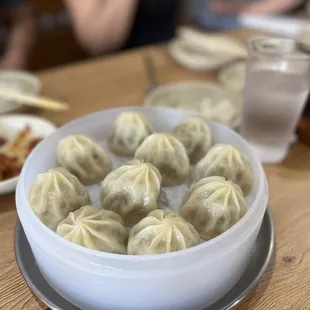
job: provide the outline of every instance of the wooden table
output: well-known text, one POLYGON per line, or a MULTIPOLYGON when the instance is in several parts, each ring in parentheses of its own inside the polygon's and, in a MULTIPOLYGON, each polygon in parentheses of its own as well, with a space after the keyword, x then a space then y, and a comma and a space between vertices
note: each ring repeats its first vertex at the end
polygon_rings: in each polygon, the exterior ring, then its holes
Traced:
MULTIPOLYGON (((307 201, 310 197, 310 148, 297 143, 291 150, 287 159, 282 165, 265 167, 269 182, 270 190, 270 201, 269 205, 274 219, 276 236, 276 251, 272 262, 259 285, 237 309, 242 310, 284 310, 288 309, 305 310, 310 308, 310 207, 307 201)), ((168 55, 165 46, 158 46, 137 50, 90 62, 48 71, 39 74, 44 86, 43 92, 47 95, 68 101, 72 107, 70 111, 63 113, 55 113, 35 111, 37 115, 43 116, 60 125, 80 116, 109 107, 137 105, 142 103, 148 83, 145 72, 142 55, 146 50, 151 54, 156 66, 160 83, 189 79, 214 80, 215 75, 190 72, 174 64, 168 55)), ((45 308, 32 294, 22 278, 15 262, 13 246, 13 238, 15 225, 17 218, 13 195, 0 196, 0 238, 1 242, 0 255, 0 309, 17 309, 36 310, 45 308)), ((249 32, 240 31, 234 34, 244 41, 250 36, 249 32)))

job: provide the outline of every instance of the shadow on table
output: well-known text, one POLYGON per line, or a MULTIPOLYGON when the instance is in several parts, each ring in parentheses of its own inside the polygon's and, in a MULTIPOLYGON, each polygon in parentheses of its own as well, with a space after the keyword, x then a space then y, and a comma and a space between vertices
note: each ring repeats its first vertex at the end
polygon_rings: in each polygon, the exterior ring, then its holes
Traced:
POLYGON ((310 147, 304 144, 299 143, 294 145, 293 145, 285 160, 281 164, 281 166, 287 168, 297 170, 305 171, 309 171, 310 169, 310 147))

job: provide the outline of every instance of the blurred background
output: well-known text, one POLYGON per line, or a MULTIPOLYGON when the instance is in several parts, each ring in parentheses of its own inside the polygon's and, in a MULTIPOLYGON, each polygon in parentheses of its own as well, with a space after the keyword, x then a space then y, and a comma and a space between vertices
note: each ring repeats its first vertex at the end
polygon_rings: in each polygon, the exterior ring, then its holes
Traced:
MULTIPOLYGON (((83 60, 89 57, 78 42, 74 34, 72 27, 71 19, 62 0, 33 0, 34 5, 37 12, 38 30, 38 36, 36 39, 35 46, 32 50, 27 68, 33 71, 39 70, 83 60)), ((205 9, 206 0, 200 0, 184 1, 182 2, 188 4, 186 10, 188 19, 205 28, 211 23, 213 23, 212 18, 217 19, 213 17, 205 9)), ((5 14, 0 14, 0 46, 3 46, 7 39, 9 33, 5 14)), ((288 12, 284 14, 292 14, 305 17, 307 18, 307 0, 301 4, 288 12)), ((232 18, 227 18, 225 24, 233 28, 237 26, 232 18)), ((220 28, 220 24, 216 27, 220 28)))
MULTIPOLYGON (((82 49, 75 38, 69 16, 62 0, 34 0, 34 4, 37 11, 38 27, 38 37, 36 41, 35 46, 32 50, 29 62, 29 70, 36 70, 43 69, 82 60, 86 58, 86 54, 82 49)), ((3 45, 7 38, 8 34, 8 29, 5 24, 3 15, 0 25, 0 45, 3 45)))

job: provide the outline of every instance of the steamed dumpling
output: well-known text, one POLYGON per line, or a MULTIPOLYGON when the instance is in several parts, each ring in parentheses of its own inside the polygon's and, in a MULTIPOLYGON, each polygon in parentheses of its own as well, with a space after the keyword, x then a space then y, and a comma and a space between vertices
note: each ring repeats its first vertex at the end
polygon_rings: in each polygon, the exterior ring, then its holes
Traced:
POLYGON ((200 239, 199 235, 193 226, 177 214, 167 210, 155 210, 133 227, 129 235, 128 250, 128 254, 139 255, 156 254, 165 253, 183 250, 197 245, 200 243, 200 239))
POLYGON ((141 113, 137 112, 123 112, 116 119, 109 136, 109 146, 112 151, 116 154, 122 156, 133 156, 136 150, 146 137, 148 137, 153 131, 152 125, 149 121, 146 116, 141 113))
POLYGON ((250 164, 248 160, 242 152, 235 147, 229 144, 217 144, 211 148, 207 154, 197 165, 195 171, 195 178, 197 181, 205 177, 212 176, 221 176, 228 180, 232 181, 240 186, 246 196, 251 191, 253 180, 252 169, 250 164))
POLYGON ((152 164, 157 167, 160 172, 162 176, 164 186, 169 186, 178 185, 184 182, 187 178, 189 174, 189 160, 185 148, 181 142, 171 135, 166 133, 155 133, 148 137, 141 145, 137 150, 135 154, 135 158, 145 161, 152 164))
POLYGON ((101 200, 104 208, 115 211, 117 213, 128 223, 136 223, 144 217, 150 212, 158 208, 157 202, 160 192, 162 178, 158 169, 151 164, 142 162, 138 160, 135 160, 118 168, 110 173, 103 181, 101 187, 101 200))
POLYGON ((98 143, 88 136, 82 135, 71 135, 61 140, 58 145, 57 150, 57 160, 59 164, 73 174, 77 176, 80 181, 84 184, 92 184, 103 180, 106 175, 112 170, 112 165, 111 161, 105 152, 98 143))
POLYGON ((246 202, 242 192, 239 186, 230 181, 226 181, 223 177, 218 177, 207 177, 192 185, 186 194, 184 198, 180 212, 181 215, 194 226, 202 238, 207 240, 215 237, 226 231, 241 219, 246 214, 246 202))
POLYGON ((172 131, 173 135, 184 145, 190 160, 190 164, 195 164, 204 157, 207 152, 210 148, 212 144, 212 132, 210 126, 204 121, 198 117, 191 117, 178 124, 172 131))
POLYGON ((56 228, 59 222, 66 218, 70 212, 74 211, 85 205, 91 204, 90 198, 86 189, 75 176, 70 173, 65 169, 60 167, 60 168, 51 169, 44 173, 37 175, 34 184, 31 186, 29 194, 29 202, 32 209, 39 219, 47 226, 52 229, 56 228))
POLYGON ((115 212, 101 209, 99 210, 92 206, 86 205, 75 211, 70 213, 67 218, 60 222, 57 228, 57 234, 61 236, 67 240, 79 245, 95 250, 120 254, 126 254, 127 250, 126 246, 128 238, 128 230, 124 225, 122 218, 117 214, 115 212))

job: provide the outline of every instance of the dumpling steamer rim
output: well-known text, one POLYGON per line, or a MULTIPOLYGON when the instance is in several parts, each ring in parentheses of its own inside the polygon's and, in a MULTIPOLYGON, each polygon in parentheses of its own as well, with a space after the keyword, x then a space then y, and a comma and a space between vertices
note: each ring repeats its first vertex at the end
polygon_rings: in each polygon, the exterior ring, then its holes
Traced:
MULTIPOLYGON (((274 227, 271 215, 267 208, 250 260, 248 266, 239 280, 230 292, 216 302, 201 310, 232 310, 256 287, 264 273, 272 257, 274 246, 274 227)), ((35 261, 29 244, 23 229, 18 220, 15 231, 14 243, 16 260, 20 271, 26 283, 37 297, 47 306, 52 310, 82 310, 69 302, 61 296, 50 286, 41 273, 35 261)))

